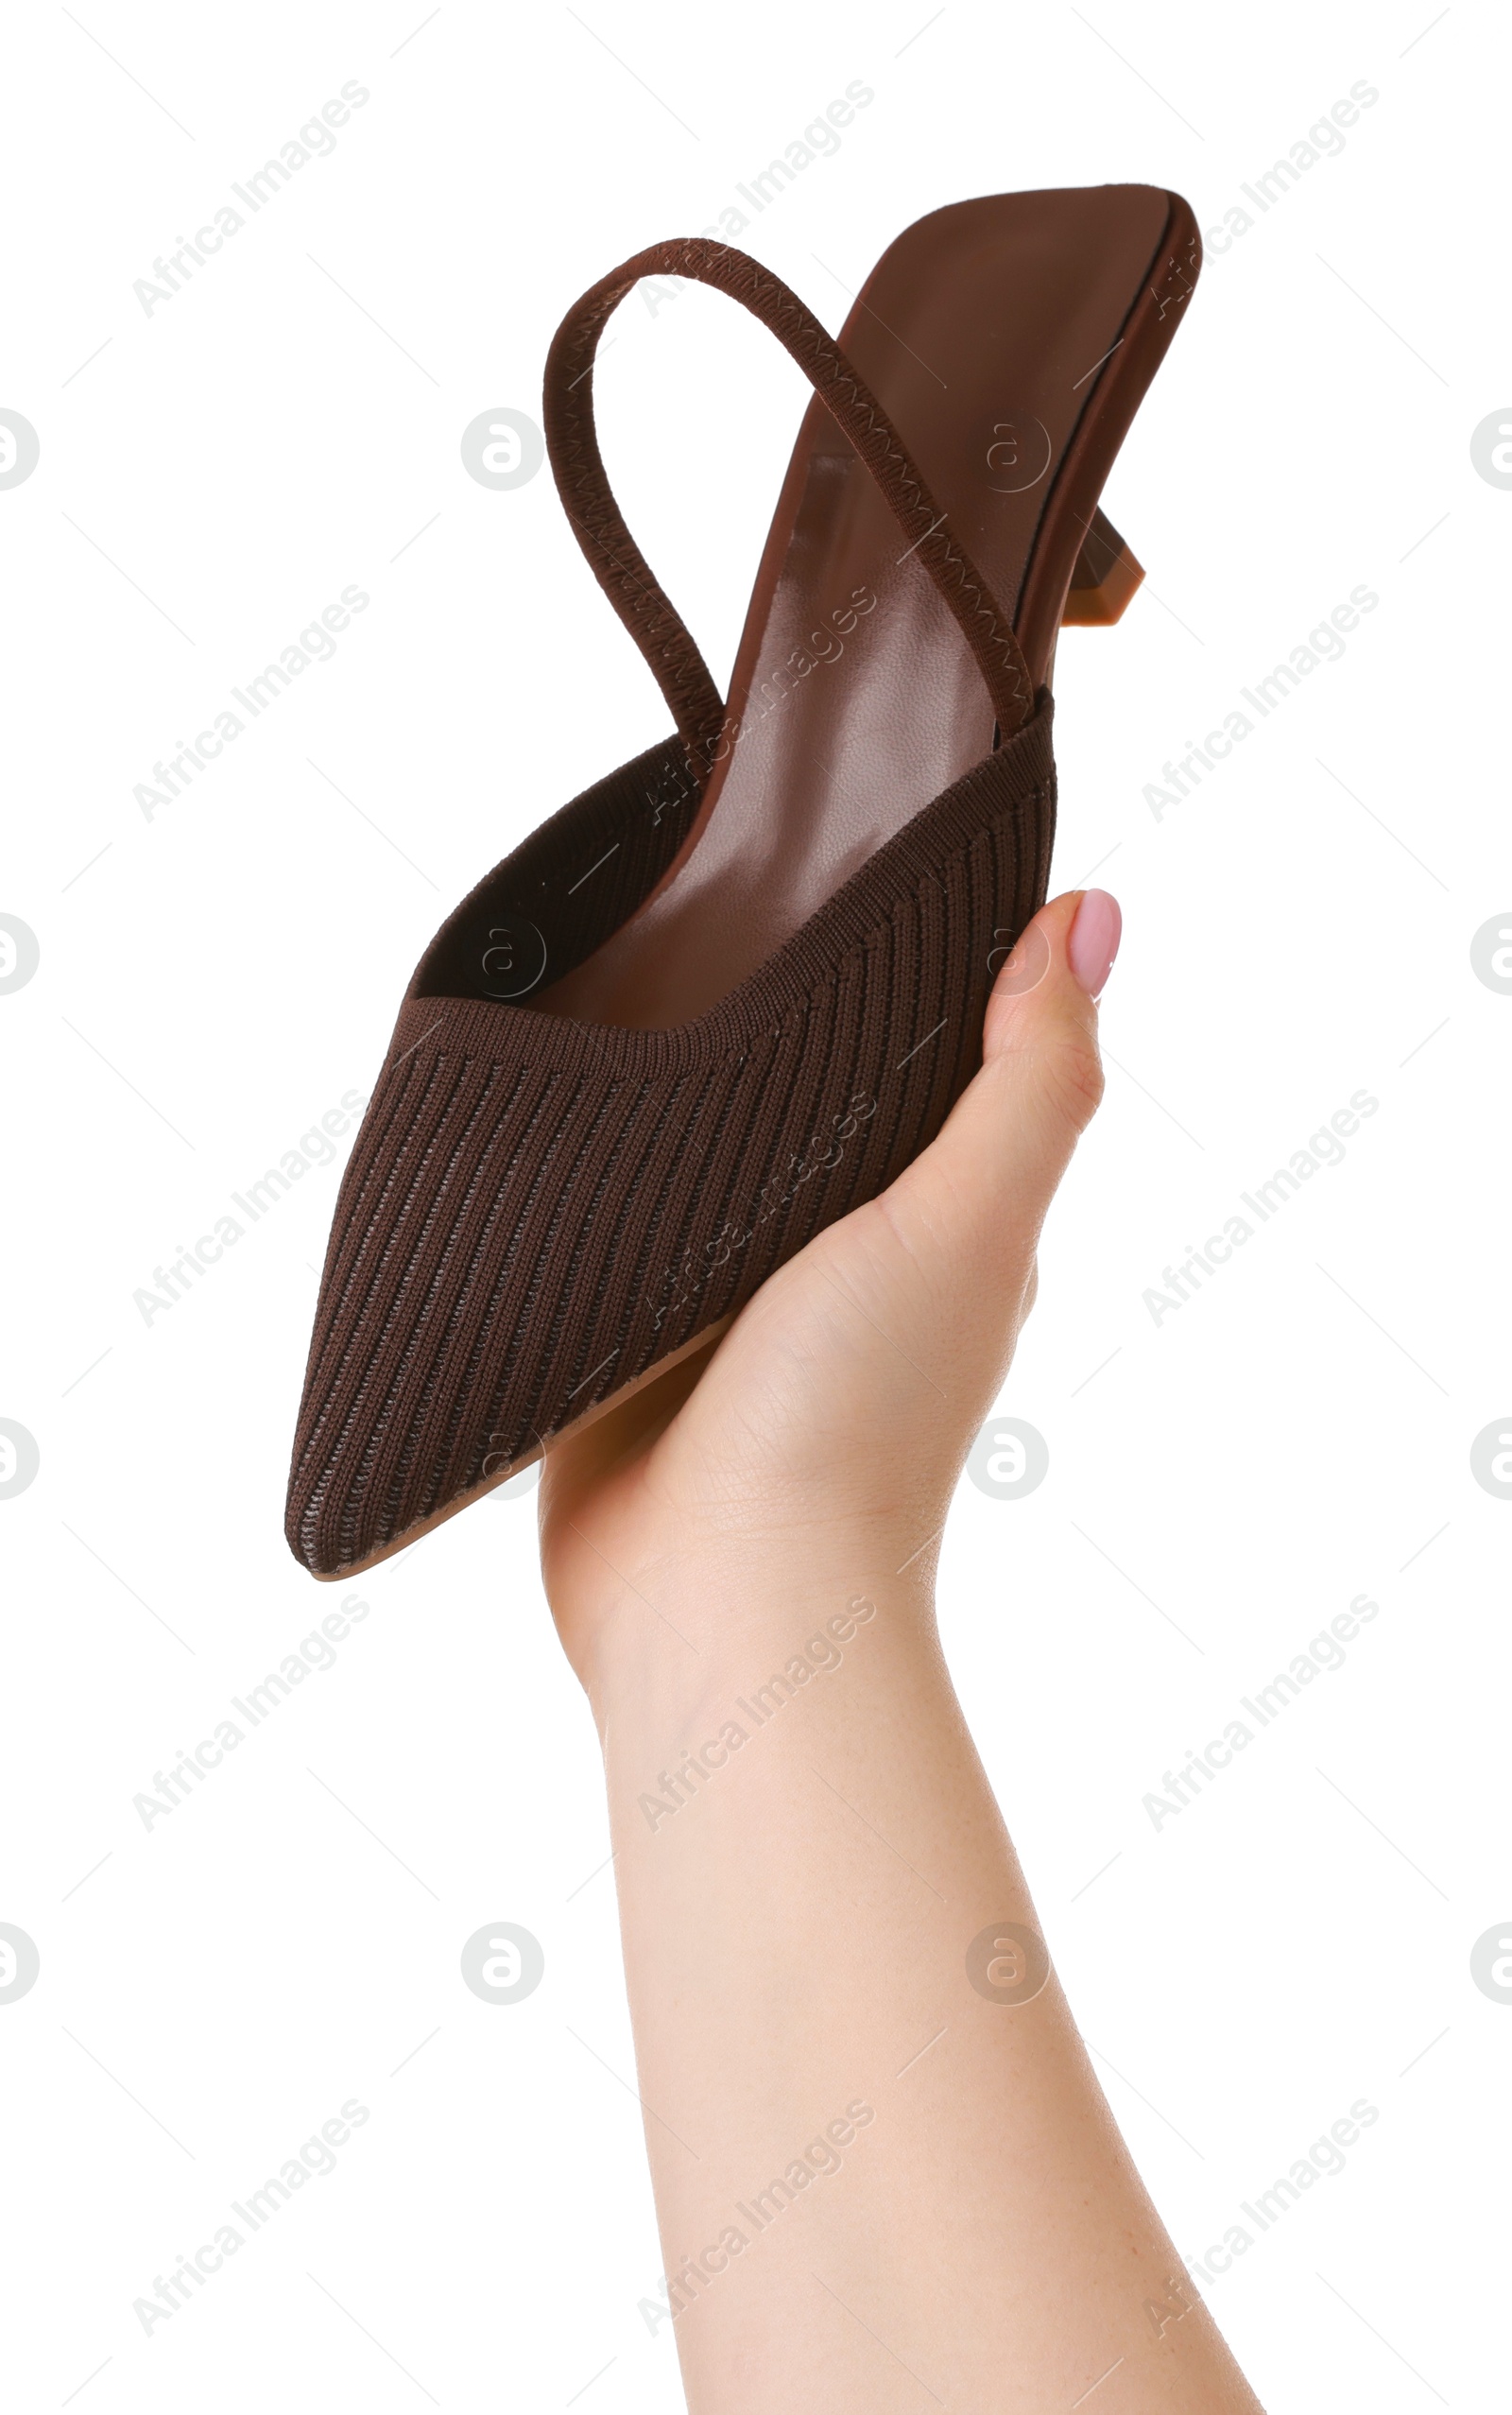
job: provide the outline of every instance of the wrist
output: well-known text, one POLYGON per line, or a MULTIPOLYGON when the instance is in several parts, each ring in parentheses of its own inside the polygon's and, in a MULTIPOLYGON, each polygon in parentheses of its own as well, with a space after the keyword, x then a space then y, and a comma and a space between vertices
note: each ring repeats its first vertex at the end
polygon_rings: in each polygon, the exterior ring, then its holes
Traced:
POLYGON ((858 1658, 903 1673, 937 1657, 934 1619, 932 1552, 900 1572, 875 1540, 857 1533, 808 1540, 801 1553, 747 1544, 678 1561, 638 1578, 635 1593, 597 1625, 591 1644, 576 1660, 602 1737, 627 1720, 639 1730, 713 1736, 729 1720, 762 1716, 770 1702, 825 1691, 825 1681, 858 1658))

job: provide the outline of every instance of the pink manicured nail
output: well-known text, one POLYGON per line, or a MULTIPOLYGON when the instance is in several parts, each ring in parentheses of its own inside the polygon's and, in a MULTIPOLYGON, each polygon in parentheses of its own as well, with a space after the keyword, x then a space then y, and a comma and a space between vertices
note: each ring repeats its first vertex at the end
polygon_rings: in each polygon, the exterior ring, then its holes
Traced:
POLYGON ((1074 978, 1090 996, 1097 999, 1107 982, 1119 947, 1122 929, 1121 908, 1113 895, 1095 888, 1084 893, 1071 927, 1068 943, 1068 958, 1074 978))

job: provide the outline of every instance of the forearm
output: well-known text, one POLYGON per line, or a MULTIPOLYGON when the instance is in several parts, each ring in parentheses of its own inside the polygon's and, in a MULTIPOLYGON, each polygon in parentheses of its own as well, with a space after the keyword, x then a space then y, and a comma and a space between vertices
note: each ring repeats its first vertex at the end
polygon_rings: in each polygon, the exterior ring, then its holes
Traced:
POLYGON ((590 1682, 605 1749, 642 2096, 679 2345, 694 2414, 820 2404, 833 2410, 917 2409, 920 2382, 943 2403, 1067 2408, 1118 2357, 1125 2361, 1120 2409, 1253 2407, 1193 2295, 1109 2118, 1055 1979, 1037 1957, 1038 1921, 943 1664, 923 1575, 878 1570, 875 1544, 833 1534, 812 1547, 679 1568, 653 1593, 659 1617, 610 1629, 590 1682))

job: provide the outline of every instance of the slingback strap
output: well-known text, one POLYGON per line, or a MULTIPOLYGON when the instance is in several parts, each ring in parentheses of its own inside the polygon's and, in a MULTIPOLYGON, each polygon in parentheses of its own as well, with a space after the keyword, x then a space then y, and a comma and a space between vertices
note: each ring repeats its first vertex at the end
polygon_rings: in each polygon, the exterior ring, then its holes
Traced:
POLYGON ((718 753, 725 727, 725 705, 696 646, 646 563, 615 504, 598 445, 593 405, 593 368, 607 319, 641 277, 680 275, 710 285, 749 309, 778 338, 801 369, 868 471, 903 531, 907 555, 918 559, 957 621, 979 664, 1004 738, 1022 728, 1034 711, 1033 680, 1009 620, 965 551, 946 529, 944 518, 880 405, 825 330, 782 281, 740 250, 702 237, 659 243, 632 257, 590 288, 569 311, 551 344, 545 371, 542 418, 549 456, 561 502, 591 567, 645 658, 673 713, 696 777, 701 781, 718 753))

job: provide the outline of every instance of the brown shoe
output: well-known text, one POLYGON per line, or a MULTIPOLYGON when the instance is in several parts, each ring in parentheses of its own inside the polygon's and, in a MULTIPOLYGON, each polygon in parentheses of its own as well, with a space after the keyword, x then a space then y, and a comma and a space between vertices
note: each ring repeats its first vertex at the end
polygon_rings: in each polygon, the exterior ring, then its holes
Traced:
POLYGON ((873 269, 837 344, 776 276, 740 252, 704 239, 656 245, 593 286, 567 316, 548 355, 543 413, 554 474, 580 544, 667 697, 678 732, 568 803, 490 872, 438 930, 412 980, 337 1198, 295 1443, 285 1527, 292 1550, 318 1578, 346 1577, 404 1546, 718 1330, 816 1232, 884 1188, 934 1136, 976 1066, 992 973, 1046 894, 1055 804, 1048 672, 1061 622, 1116 619, 1142 573, 1096 508, 1103 481, 1195 284, 1199 240, 1187 204, 1157 188, 1131 186, 995 197, 947 207, 908 229, 873 269), (814 386, 761 566, 726 702, 617 512, 593 432, 592 361, 610 312, 643 275, 695 277, 745 303, 777 335, 814 386))

